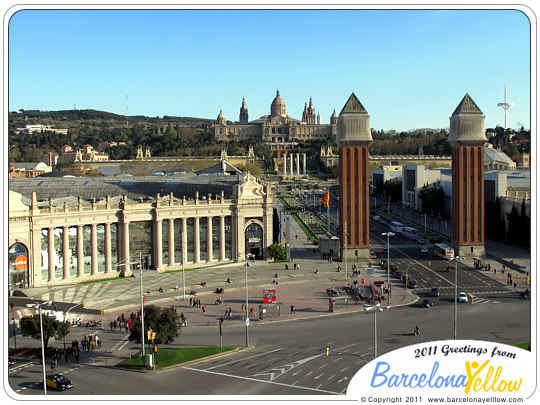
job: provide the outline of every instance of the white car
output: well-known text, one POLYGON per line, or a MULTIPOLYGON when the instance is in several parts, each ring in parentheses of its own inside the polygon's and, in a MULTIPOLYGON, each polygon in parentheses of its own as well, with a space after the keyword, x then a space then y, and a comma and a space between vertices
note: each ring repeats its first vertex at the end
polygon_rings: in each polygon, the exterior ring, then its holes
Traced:
POLYGON ((462 292, 461 291, 458 295, 458 302, 464 302, 464 303, 468 302, 468 297, 466 293, 462 292))

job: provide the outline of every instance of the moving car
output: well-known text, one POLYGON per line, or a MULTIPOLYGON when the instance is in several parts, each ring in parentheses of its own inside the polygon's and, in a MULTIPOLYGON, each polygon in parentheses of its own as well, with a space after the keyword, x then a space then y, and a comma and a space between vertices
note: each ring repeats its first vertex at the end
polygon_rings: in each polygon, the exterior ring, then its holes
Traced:
POLYGON ((426 299, 422 301, 421 306, 423 308, 428 308, 434 305, 434 302, 430 300, 426 299))
POLYGON ((427 241, 423 238, 420 238, 417 240, 418 244, 425 244, 426 242, 427 241))
POLYGON ((432 287, 430 295, 433 297, 438 297, 440 294, 439 287, 432 287))
POLYGON ((50 375, 46 375, 46 386, 55 389, 59 391, 63 391, 65 390, 73 387, 72 383, 68 378, 61 374, 54 374, 50 375))
POLYGON ((466 293, 464 292, 460 292, 458 295, 458 302, 468 302, 468 297, 466 293))
POLYGON ((413 288, 417 288, 418 286, 417 282, 414 280, 409 280, 407 284, 407 287, 413 289, 413 288))
POLYGON ((427 253, 428 252, 428 248, 425 246, 424 245, 421 249, 422 254, 423 253, 427 253))
POLYGON ((372 259, 376 259, 377 257, 377 253, 373 251, 370 251, 370 258, 372 259))

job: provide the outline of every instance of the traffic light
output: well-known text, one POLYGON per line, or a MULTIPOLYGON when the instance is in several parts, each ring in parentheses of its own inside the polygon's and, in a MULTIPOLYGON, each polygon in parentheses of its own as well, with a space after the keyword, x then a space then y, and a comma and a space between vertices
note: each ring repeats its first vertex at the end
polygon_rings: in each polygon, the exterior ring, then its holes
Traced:
POLYGON ((154 352, 156 352, 157 354, 158 349, 157 345, 154 345, 154 352))
POLYGON ((147 331, 147 340, 151 340, 152 336, 151 331, 147 331))
POLYGON ((327 346, 326 351, 326 356, 329 356, 330 350, 327 346))
POLYGON ((152 340, 155 340, 156 334, 155 332, 152 332, 151 337, 152 340))

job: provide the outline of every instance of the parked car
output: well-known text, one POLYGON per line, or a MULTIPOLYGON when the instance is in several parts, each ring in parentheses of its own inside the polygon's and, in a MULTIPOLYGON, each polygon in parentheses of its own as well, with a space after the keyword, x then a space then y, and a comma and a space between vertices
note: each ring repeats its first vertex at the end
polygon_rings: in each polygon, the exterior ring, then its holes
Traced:
POLYGON ((427 253, 428 252, 428 248, 425 246, 424 245, 421 249, 422 254, 423 253, 427 253))
POLYGON ((398 271, 398 266, 393 264, 391 264, 390 267, 390 273, 393 274, 397 271, 398 271))
POLYGON ((432 287, 430 295, 433 297, 438 297, 440 294, 439 287, 432 287))
POLYGON ((464 303, 468 302, 468 297, 466 293, 464 292, 460 292, 458 295, 458 302, 464 302, 464 303))
POLYGON ((393 275, 398 279, 401 279, 402 273, 399 271, 395 271, 393 275))
POLYGON ((426 242, 427 241, 423 238, 420 238, 417 240, 418 244, 425 244, 426 242))
POLYGON ((414 280, 409 280, 407 284, 407 287, 413 289, 418 287, 418 285, 416 281, 414 280))
POLYGON ((46 386, 55 389, 59 391, 63 391, 65 390, 73 387, 73 384, 68 378, 61 374, 53 374, 46 376, 46 386))
POLYGON ((423 308, 428 308, 433 306, 434 304, 434 302, 428 299, 426 299, 422 301, 421 306, 423 308))

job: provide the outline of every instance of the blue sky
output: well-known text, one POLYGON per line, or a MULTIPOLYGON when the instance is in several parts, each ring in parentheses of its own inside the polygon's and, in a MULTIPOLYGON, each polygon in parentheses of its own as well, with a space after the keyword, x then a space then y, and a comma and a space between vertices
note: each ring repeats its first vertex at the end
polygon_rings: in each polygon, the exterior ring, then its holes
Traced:
POLYGON ((530 25, 526 14, 516 10, 20 10, 11 16, 9 27, 9 110, 30 109, 50 110, 73 109, 95 109, 121 114, 136 115, 156 116, 173 115, 216 119, 221 107, 228 120, 238 120, 242 97, 246 99, 250 121, 268 113, 278 87, 287 107, 287 113, 294 118, 301 119, 304 104, 311 99, 325 124, 335 108, 338 114, 353 91, 370 114, 372 128, 406 130, 417 128, 445 128, 449 126, 449 117, 467 92, 486 115, 486 128, 504 124, 504 111, 496 104, 504 101, 504 82, 508 87, 508 101, 516 103, 509 111, 509 127, 517 128, 519 123, 530 129, 531 68, 530 25))

